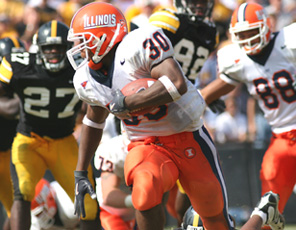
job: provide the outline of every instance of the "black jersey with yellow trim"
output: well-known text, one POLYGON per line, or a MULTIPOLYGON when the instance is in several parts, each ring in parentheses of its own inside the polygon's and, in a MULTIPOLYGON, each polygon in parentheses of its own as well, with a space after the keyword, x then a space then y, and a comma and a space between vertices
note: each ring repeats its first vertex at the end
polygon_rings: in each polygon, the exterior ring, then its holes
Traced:
POLYGON ((175 53, 175 57, 180 64, 185 74, 191 81, 195 80, 209 54, 215 49, 218 42, 218 35, 216 27, 212 22, 203 21, 195 22, 191 20, 189 14, 181 14, 176 12, 169 9, 163 9, 156 12, 150 16, 149 21, 151 24, 162 28, 170 40, 174 48, 175 53))
POLYGON ((32 131, 40 136, 46 136, 52 138, 61 138, 70 135, 74 130, 77 114, 81 107, 81 103, 73 85, 74 69, 69 65, 64 69, 59 72, 52 73, 48 71, 41 65, 36 65, 36 54, 25 52, 23 53, 12 53, 4 57, 0 69, 0 82, 7 88, 11 89, 19 96, 21 103, 20 119, 18 124, 17 131, 29 137, 32 131))

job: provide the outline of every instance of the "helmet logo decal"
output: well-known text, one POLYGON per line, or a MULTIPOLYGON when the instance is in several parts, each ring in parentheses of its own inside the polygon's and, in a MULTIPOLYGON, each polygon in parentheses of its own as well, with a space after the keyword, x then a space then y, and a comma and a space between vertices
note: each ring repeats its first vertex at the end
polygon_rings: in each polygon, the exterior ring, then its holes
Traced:
POLYGON ((86 86, 88 81, 85 81, 81 83, 81 86, 85 89, 86 86))
POLYGON ((184 154, 187 158, 191 159, 191 158, 195 157, 196 153, 195 149, 193 148, 187 148, 186 150, 185 148, 184 154))
POLYGON ((260 11, 256 11, 256 13, 258 20, 263 20, 263 17, 265 14, 264 10, 258 10, 260 11))
POLYGON ((116 25, 116 15, 114 14, 103 14, 105 15, 87 16, 85 14, 84 19, 84 29, 91 29, 101 27, 115 27, 116 25))

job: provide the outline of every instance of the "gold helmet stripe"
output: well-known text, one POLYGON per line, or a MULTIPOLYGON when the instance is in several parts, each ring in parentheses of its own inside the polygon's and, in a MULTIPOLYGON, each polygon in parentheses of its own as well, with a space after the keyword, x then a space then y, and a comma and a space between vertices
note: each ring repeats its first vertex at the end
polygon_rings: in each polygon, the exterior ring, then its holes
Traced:
POLYGON ((14 45, 14 47, 19 48, 20 46, 20 44, 17 38, 15 37, 10 37, 10 38, 12 41, 14 45))
POLYGON ((199 216, 200 215, 196 214, 195 213, 193 221, 193 225, 191 226, 198 227, 199 217, 199 216))
POLYGON ((57 20, 53 20, 51 24, 51 37, 56 37, 57 35, 57 20))

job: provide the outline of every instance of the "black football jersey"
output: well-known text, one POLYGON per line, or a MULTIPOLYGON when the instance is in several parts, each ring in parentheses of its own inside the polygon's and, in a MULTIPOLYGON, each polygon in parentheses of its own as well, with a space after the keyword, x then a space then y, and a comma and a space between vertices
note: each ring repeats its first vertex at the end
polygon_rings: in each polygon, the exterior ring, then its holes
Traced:
POLYGON ((149 17, 149 22, 154 25, 162 28, 170 40, 174 48, 175 56, 176 59, 180 64, 186 76, 193 82, 196 78, 206 60, 211 52, 215 49, 218 42, 218 34, 215 26, 213 23, 202 21, 204 22, 194 22, 190 19, 188 15, 184 14, 179 14, 171 10, 167 9, 163 9, 156 12, 149 17))
POLYGON ((45 70, 42 65, 36 65, 36 54, 25 52, 23 53, 11 53, 4 58, 0 67, 0 82, 7 88, 14 91, 19 96, 21 103, 20 119, 17 127, 17 131, 28 136, 33 132, 41 136, 47 136, 53 138, 61 138, 70 135, 74 129, 77 114, 81 106, 81 102, 76 93, 73 83, 74 70, 70 65, 59 72, 53 73, 45 70))

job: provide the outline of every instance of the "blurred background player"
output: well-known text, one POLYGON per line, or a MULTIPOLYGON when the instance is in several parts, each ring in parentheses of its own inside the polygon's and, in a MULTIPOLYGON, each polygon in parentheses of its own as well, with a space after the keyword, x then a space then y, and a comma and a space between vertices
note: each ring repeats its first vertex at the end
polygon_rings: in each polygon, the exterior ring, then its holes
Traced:
POLYGON ((106 230, 131 230, 135 229, 135 210, 132 203, 131 196, 131 188, 126 186, 124 176, 124 164, 127 153, 127 147, 130 142, 127 137, 126 133, 122 130, 122 134, 108 140, 104 140, 99 146, 95 154, 95 165, 96 169, 101 171, 101 176, 96 179, 96 188, 97 198, 100 205, 100 216, 102 227, 106 230))
POLYGON ((222 144, 228 142, 245 142, 247 138, 247 116, 239 111, 238 105, 237 104, 236 97, 233 95, 228 95, 225 99, 225 104, 226 106, 225 111, 218 115, 215 119, 215 128, 214 132, 215 140, 218 143, 222 144))
POLYGON ((175 57, 180 64, 185 75, 194 83, 194 81, 197 77, 204 63, 207 59, 209 55, 216 47, 218 40, 218 36, 215 25, 211 20, 211 12, 214 4, 213 0, 176 0, 174 2, 177 12, 170 9, 161 9, 150 16, 149 21, 151 24, 156 26, 161 27, 172 43, 175 51, 175 57))
POLYGON ((272 33, 269 18, 261 5, 254 3, 243 3, 234 11, 230 26, 230 31, 233 43, 224 47, 218 51, 219 78, 214 81, 200 91, 201 92, 207 104, 230 92, 241 82, 247 86, 249 92, 257 101, 272 129, 272 135, 269 146, 264 155, 260 173, 261 185, 262 194, 270 191, 280 195, 279 210, 281 214, 293 190, 296 180, 295 170, 296 144, 296 91, 293 87, 293 82, 295 82, 296 64, 296 40, 291 38, 295 35, 296 23, 287 26, 278 32, 272 33))
POLYGON ((41 179, 36 186, 35 191, 35 196, 31 203, 31 220, 32 224, 30 230, 51 229, 77 229, 79 222, 79 218, 74 213, 74 204, 70 198, 58 182, 49 177, 47 172, 44 178, 41 179), (49 178, 52 180, 47 180, 49 178))
MULTIPOLYGON (((219 39, 215 25, 211 20, 211 13, 214 6, 214 0, 175 0, 174 5, 177 11, 168 8, 157 11, 152 15, 150 16, 149 21, 152 25, 162 28, 164 32, 170 40, 174 48, 174 55, 181 66, 186 77, 193 83, 198 76, 203 65, 209 56, 215 49, 219 39)), ((168 201, 168 209, 171 215, 177 218, 179 227, 180 225, 184 214, 190 205, 190 201, 178 182, 179 192, 171 191, 171 196, 176 196, 176 200, 174 197, 170 197, 168 201)))
POLYGON ((149 22, 149 18, 153 13, 158 11, 160 9, 165 7, 174 8, 170 2, 171 1, 161 0, 135 0, 133 4, 128 7, 124 13, 127 23, 129 31, 131 31, 140 27, 140 26, 144 26, 148 24, 149 22))
MULTIPOLYGON (((138 10, 139 8, 139 13, 130 19, 130 29, 131 31, 141 26, 144 26, 148 24, 149 22, 149 18, 152 14, 153 12, 157 11, 160 7, 160 2, 156 0, 137 0, 139 1, 135 1, 135 7, 136 5, 138 10)), ((136 10, 132 8, 133 9, 129 9, 129 11, 133 10, 134 11, 136 10)), ((129 15, 129 12, 126 12, 126 15, 129 15)))
MULTIPOLYGON (((10 172, 11 146, 14 138, 16 134, 16 128, 18 121, 17 117, 19 113, 19 100, 17 96, 11 91, 7 91, 4 95, 0 96, 0 126, 2 131, 0 133, 0 174, 1 178, 0 183, 0 201, 3 205, 6 211, 8 218, 10 217, 10 211, 12 206, 13 200, 13 194, 11 181, 10 176, 10 172)), ((25 50, 24 45, 21 40, 15 37, 8 37, 0 39, 0 63, 2 60, 2 58, 12 52, 24 52, 25 50)), ((8 222, 3 227, 4 230, 9 229, 8 222)))
MULTIPOLYGON (((20 118, 17 129, 17 133, 12 146, 12 158, 11 173, 14 189, 14 200, 11 212, 11 229, 29 230, 31 223, 30 207, 35 193, 35 186, 45 173, 46 169, 50 169, 54 177, 74 201, 73 171, 77 160, 78 145, 73 135, 72 135, 78 111, 80 110, 81 104, 73 86, 74 69, 69 65, 65 52, 73 45, 67 39, 68 27, 59 21, 53 20, 41 26, 38 31, 36 38, 36 43, 38 47, 37 53, 13 53, 4 57, 0 68, 0 94, 4 93, 9 89, 13 90, 20 97, 21 105, 20 118)), ((98 205, 96 200, 86 197, 87 217, 80 221, 81 229, 98 229, 100 225, 98 214, 98 205)), ((94 183, 93 177, 89 180, 94 183)))

